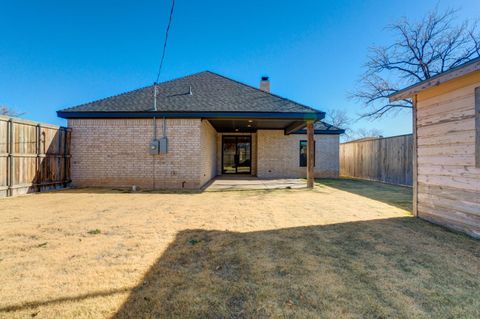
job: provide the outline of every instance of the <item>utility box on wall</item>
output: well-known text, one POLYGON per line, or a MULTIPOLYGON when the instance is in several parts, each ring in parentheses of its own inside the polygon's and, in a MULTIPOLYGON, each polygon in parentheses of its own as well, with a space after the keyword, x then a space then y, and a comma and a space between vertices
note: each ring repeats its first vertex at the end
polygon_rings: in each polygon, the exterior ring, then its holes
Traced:
POLYGON ((168 151, 168 142, 167 137, 163 137, 158 141, 159 143, 159 153, 162 154, 166 154, 168 151))
POLYGON ((149 150, 149 154, 152 155, 157 155, 159 152, 159 141, 157 139, 153 139, 150 143, 149 150))
POLYGON ((166 154, 168 151, 168 142, 167 137, 162 137, 159 139, 154 139, 150 142, 149 153, 151 155, 166 154))

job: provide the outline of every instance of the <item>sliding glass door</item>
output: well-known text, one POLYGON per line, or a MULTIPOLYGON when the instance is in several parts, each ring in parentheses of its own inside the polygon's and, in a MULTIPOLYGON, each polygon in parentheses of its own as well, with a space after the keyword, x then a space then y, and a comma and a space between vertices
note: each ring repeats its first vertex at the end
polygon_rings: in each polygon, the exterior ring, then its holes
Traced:
POLYGON ((251 174, 251 136, 222 136, 222 174, 251 174))

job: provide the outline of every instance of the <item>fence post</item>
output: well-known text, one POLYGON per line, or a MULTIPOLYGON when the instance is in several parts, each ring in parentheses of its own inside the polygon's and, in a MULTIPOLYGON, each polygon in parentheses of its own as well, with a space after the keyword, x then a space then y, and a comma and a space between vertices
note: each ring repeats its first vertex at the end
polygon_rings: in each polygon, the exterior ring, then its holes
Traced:
POLYGON ((35 138, 36 146, 35 153, 36 151, 35 167, 36 169, 35 180, 33 181, 35 185, 35 189, 38 193, 40 191, 40 187, 39 182, 41 179, 40 174, 41 176, 40 157, 40 131, 41 129, 40 124, 37 124, 35 130, 35 138))
POLYGON ((12 170, 13 158, 13 142, 12 144, 13 138, 13 120, 10 118, 7 123, 7 139, 6 143, 7 147, 7 161, 6 165, 7 181, 7 187, 6 196, 12 196, 13 174, 12 170))

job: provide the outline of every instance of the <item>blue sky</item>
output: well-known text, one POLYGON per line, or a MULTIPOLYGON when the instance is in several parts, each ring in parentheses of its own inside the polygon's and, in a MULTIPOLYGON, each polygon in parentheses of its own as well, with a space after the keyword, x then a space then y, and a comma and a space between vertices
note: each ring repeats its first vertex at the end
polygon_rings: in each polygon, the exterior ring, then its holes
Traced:
MULTIPOLYGON (((245 1, 195 1, 177 0, 173 22, 161 81, 205 70, 211 70, 255 86, 263 74, 271 77, 272 92, 323 110, 338 108, 347 110, 353 117, 361 111, 361 105, 349 99, 347 94, 355 89, 370 46, 391 43, 392 37, 383 27, 404 16, 413 19, 419 18, 437 5, 441 9, 452 5, 451 1, 404 0, 400 1, 245 1)), ((116 94, 151 84, 155 80, 171 0, 141 1, 0 1, 0 104, 5 104, 25 113, 24 118, 64 125, 64 120, 56 117, 56 110, 116 94)), ((354 127, 378 127, 387 136, 412 132, 409 111, 377 121, 358 121, 354 127)), ((454 7, 460 9, 459 17, 471 19, 480 17, 480 2, 476 0, 454 1, 454 7)))

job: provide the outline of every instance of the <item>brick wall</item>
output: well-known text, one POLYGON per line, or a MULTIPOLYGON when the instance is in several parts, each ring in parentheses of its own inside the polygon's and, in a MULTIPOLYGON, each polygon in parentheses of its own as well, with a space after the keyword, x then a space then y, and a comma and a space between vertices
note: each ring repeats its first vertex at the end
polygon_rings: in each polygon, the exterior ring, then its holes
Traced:
MULTIPOLYGON (((259 130, 257 133, 257 153, 258 161, 257 176, 261 178, 293 178, 306 177, 306 167, 299 167, 299 148, 300 140, 307 140, 306 134, 298 134, 284 135, 283 130, 259 130)), ((339 135, 317 135, 315 137, 316 148, 315 149, 315 177, 338 177, 339 171, 339 135)))
MULTIPOLYGON (((71 173, 74 186, 130 187, 134 185, 149 189, 178 189, 185 188, 194 189, 199 188, 216 175, 221 175, 222 134, 216 132, 208 121, 197 119, 166 119, 166 130, 168 141, 168 154, 149 155, 149 144, 153 136, 153 119, 75 119, 67 121, 72 130, 72 150, 71 173)), ((260 130, 252 135, 252 174, 262 178, 297 178, 306 176, 306 167, 299 167, 299 140, 306 140, 306 135, 284 135, 282 130, 260 130)), ((316 135, 316 160, 315 173, 317 177, 338 177, 338 135, 316 135)), ((157 137, 162 137, 163 119, 157 119, 157 137)))
POLYGON ((217 151, 217 140, 217 135, 216 131, 213 127, 208 120, 202 120, 201 127, 201 166, 200 177, 201 185, 204 185, 214 177, 216 176, 217 156, 216 157, 217 151))
MULTIPOLYGON (((153 156, 148 154, 149 144, 153 136, 153 119, 75 119, 67 121, 72 130, 72 180, 74 186, 92 186, 129 187, 136 185, 145 188, 167 189, 192 188, 200 188, 205 179, 200 177, 202 169, 201 140, 202 123, 200 119, 166 119, 166 130, 168 141, 168 153, 153 156)), ((157 118, 157 136, 161 138, 163 121, 157 118)))

